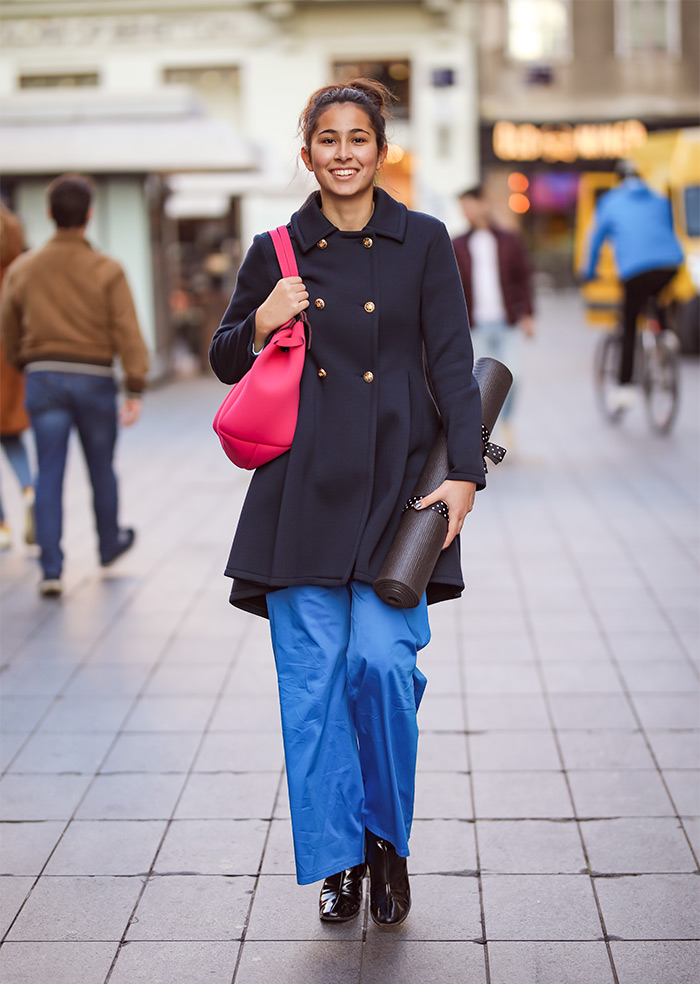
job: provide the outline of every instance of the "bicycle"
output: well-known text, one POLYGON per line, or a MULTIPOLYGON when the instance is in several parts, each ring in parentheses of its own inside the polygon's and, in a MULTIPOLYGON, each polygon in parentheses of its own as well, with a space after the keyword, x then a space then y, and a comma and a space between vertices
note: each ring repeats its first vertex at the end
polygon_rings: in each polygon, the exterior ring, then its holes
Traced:
MULTIPOLYGON (((667 434, 673 426, 679 406, 679 395, 678 340, 670 330, 662 330, 656 307, 650 304, 650 311, 644 316, 642 326, 636 337, 634 383, 641 386, 648 420, 653 431, 659 434, 667 434)), ((611 398, 619 386, 619 370, 622 347, 622 328, 619 324, 614 331, 606 334, 599 341, 596 348, 594 366, 596 398, 603 416, 611 423, 620 423, 628 408, 621 406, 611 398)))

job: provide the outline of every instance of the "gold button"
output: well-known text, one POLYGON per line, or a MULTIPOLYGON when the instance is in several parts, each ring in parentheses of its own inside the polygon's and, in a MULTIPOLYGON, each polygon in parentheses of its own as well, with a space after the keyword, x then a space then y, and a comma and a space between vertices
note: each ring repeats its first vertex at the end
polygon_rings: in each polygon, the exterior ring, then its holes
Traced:
POLYGON ((321 378, 325 378, 327 375, 326 369, 320 368, 318 371, 318 377, 321 378))
POLYGON ((365 237, 363 240, 363 246, 368 249, 372 247, 373 243, 373 239, 369 237, 365 237))
POLYGON ((375 310, 375 306, 374 302, 370 301, 369 301, 364 304, 364 308, 367 313, 371 313, 375 310))
POLYGON ((368 371, 364 373, 363 378, 365 382, 370 383, 373 381, 374 377, 373 373, 370 371, 368 371))
POLYGON ((323 249, 327 248, 328 243, 325 239, 321 239, 316 244, 318 248, 323 249))
POLYGON ((321 298, 317 298, 314 303, 315 303, 315 307, 320 310, 324 308, 325 306, 325 301, 321 298))

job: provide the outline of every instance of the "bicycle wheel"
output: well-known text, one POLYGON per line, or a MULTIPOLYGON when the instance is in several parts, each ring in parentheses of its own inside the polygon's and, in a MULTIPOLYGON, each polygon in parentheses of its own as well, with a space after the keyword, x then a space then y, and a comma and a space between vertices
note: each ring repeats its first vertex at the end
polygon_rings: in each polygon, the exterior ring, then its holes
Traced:
POLYGON ((619 421, 624 413, 624 409, 616 405, 612 400, 612 395, 619 388, 619 369, 621 353, 621 334, 617 332, 605 334, 599 341, 596 347, 594 362, 594 382, 597 402, 601 412, 606 419, 614 423, 619 421))
POLYGON ((647 347, 645 352, 643 376, 643 388, 647 414, 650 425, 655 432, 661 434, 669 433, 677 414, 679 399, 678 372, 678 362, 675 350, 663 339, 663 334, 654 335, 654 344, 647 347))

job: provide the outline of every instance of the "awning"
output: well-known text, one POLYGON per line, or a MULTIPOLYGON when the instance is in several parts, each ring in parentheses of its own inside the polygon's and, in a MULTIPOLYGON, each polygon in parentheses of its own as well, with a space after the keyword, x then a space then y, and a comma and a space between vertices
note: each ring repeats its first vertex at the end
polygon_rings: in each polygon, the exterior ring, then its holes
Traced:
POLYGON ((100 92, 32 91, 19 92, 0 100, 0 166, 5 175, 47 174, 74 171, 89 173, 173 173, 193 171, 256 171, 259 162, 253 147, 230 124, 207 117, 191 91, 177 87, 169 87, 154 94, 107 97, 100 92))

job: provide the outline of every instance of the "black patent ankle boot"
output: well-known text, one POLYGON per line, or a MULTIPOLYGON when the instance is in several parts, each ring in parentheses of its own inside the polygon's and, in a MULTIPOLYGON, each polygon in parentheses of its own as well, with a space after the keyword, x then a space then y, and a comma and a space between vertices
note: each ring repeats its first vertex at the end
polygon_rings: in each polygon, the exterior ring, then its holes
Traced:
POLYGON ((400 925, 409 914, 411 903, 410 890, 406 859, 398 856, 391 843, 375 835, 367 830, 367 859, 370 875, 370 914, 374 923, 384 929, 400 925))
POLYGON ((362 902, 362 886, 367 864, 363 863, 327 877, 323 884, 319 901, 319 916, 322 921, 339 923, 347 921, 356 917, 360 910, 362 902))

